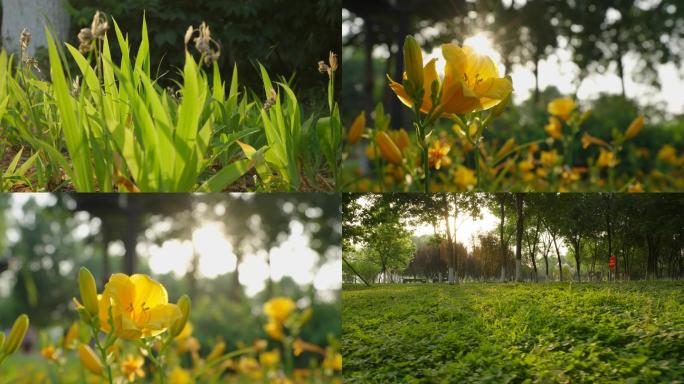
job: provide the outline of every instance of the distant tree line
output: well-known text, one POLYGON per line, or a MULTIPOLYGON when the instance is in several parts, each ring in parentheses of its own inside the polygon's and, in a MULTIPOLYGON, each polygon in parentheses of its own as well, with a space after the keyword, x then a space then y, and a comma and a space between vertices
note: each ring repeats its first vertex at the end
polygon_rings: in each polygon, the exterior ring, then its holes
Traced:
POLYGON ((403 277, 420 278, 425 281, 446 281, 453 283, 461 279, 549 281, 571 281, 662 279, 684 279, 684 194, 562 193, 471 193, 443 194, 420 194, 348 195, 344 196, 343 231, 344 278, 346 282, 357 282, 360 274, 366 282, 397 282, 403 277), (469 248, 455 240, 458 230, 456 218, 459 214, 477 216, 486 210, 497 216, 497 227, 488 232, 478 234, 469 248), (433 225, 433 234, 413 238, 410 228, 420 224, 433 225), (615 257, 615 269, 608 267, 611 256, 615 257), (390 274, 390 279, 378 277, 390 274))

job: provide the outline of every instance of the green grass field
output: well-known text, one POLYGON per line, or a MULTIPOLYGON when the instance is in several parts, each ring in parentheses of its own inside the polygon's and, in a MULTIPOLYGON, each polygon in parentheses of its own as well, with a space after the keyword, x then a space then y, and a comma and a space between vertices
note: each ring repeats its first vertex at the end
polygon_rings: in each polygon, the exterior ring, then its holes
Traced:
POLYGON ((528 284, 475 283, 453 286, 432 284, 424 285, 387 285, 365 288, 345 286, 343 292, 343 327, 344 383, 587 383, 603 382, 620 383, 684 383, 684 282, 632 282, 607 284, 571 283, 528 284))

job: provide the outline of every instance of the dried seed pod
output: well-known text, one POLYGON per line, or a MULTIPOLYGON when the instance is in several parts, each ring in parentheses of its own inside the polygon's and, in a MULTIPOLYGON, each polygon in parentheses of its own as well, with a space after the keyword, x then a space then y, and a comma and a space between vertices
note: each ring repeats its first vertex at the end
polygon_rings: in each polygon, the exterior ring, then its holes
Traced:
POLYGON ((277 96, 276 92, 272 89, 269 89, 267 93, 267 99, 265 102, 263 107, 264 111, 268 111, 276 102, 276 98, 277 96))
POLYGON ((91 26, 91 31, 94 37, 100 39, 104 39, 104 36, 109 28, 106 14, 98 10, 95 14, 91 26))
POLYGON ((31 34, 28 29, 24 28, 21 33, 20 38, 20 45, 22 52, 28 48, 30 44, 31 38, 31 34))
POLYGON ((192 25, 190 26, 189 26, 185 33, 184 38, 184 43, 187 50, 187 46, 191 39, 193 34, 194 34, 195 30, 192 25))
POLYGON ((319 73, 324 74, 328 73, 330 69, 330 67, 322 60, 318 62, 318 69, 319 73))
POLYGON ((331 69, 333 72, 337 70, 338 68, 338 56, 334 52, 330 51, 329 58, 329 65, 331 69))

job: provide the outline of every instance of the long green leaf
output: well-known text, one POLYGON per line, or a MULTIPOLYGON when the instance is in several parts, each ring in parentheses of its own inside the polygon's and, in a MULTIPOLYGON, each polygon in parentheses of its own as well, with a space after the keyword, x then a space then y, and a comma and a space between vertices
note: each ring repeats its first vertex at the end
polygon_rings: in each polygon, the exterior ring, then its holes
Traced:
POLYGON ((90 156, 86 134, 78 122, 76 111, 78 107, 74 102, 69 92, 69 88, 63 72, 63 67, 54 42, 50 33, 46 27, 45 32, 47 39, 52 81, 55 99, 60 115, 66 144, 73 164, 74 172, 74 186, 79 191, 93 191, 93 172, 90 161, 90 156))

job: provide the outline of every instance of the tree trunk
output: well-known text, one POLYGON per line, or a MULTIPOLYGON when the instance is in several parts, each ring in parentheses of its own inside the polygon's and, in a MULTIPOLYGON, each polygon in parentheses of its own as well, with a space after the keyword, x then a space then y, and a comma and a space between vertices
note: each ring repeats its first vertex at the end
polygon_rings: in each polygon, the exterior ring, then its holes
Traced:
POLYGON ((523 193, 515 193, 516 201, 516 254, 515 277, 516 281, 521 281, 521 264, 522 250, 521 250, 523 231, 523 193))
POLYGON ((505 205, 504 196, 502 196, 500 202, 500 213, 501 217, 500 222, 500 236, 501 258, 501 280, 504 281, 506 277, 506 247, 504 239, 504 231, 505 209, 505 205))
POLYGON ((18 52, 20 35, 24 28, 28 29, 31 34, 31 43, 28 49, 28 55, 35 56, 36 48, 48 46, 43 26, 47 25, 56 38, 57 43, 66 40, 70 25, 70 18, 61 1, 51 0, 2 0, 2 45, 5 49, 18 52))
POLYGON ((363 86, 365 102, 365 108, 367 116, 371 116, 374 108, 374 99, 373 95, 375 87, 375 81, 373 66, 373 59, 372 54, 375 42, 374 22, 369 18, 364 20, 364 32, 365 40, 364 38, 365 57, 364 84, 363 86))
POLYGON ((447 237, 447 251, 448 271, 448 283, 452 285, 455 281, 456 269, 456 264, 454 246, 454 242, 452 237, 451 228, 449 220, 449 204, 447 195, 443 193, 442 197, 443 201, 443 219, 445 222, 447 237))
POLYGON ((556 236, 553 232, 551 233, 554 246, 556 251, 558 263, 559 273, 559 281, 561 282, 563 281, 561 257, 560 254, 556 239, 556 236))
POLYGON ((581 239, 578 235, 573 241, 575 257, 577 272, 577 278, 578 282, 581 282, 580 261, 580 257, 581 239))
POLYGON ((539 76, 539 69, 540 55, 536 52, 534 58, 534 75, 535 79, 534 98, 535 103, 539 101, 540 97, 539 76))
POLYGON ((135 273, 137 238, 139 234, 140 220, 141 220, 138 207, 134 203, 134 199, 125 198, 124 202, 125 206, 124 208, 127 216, 127 226, 125 232, 124 244, 125 248, 124 263, 123 267, 124 273, 131 275, 135 273))
POLYGON ((102 283, 102 287, 108 281, 111 273, 110 261, 110 257, 108 253, 108 247, 111 241, 111 235, 109 227, 103 219, 102 224, 102 242, 103 252, 102 277, 101 275, 102 283))
POLYGON ((618 68, 618 74, 620 79, 621 87, 621 94, 623 98, 626 98, 625 83, 625 79, 623 59, 623 48, 622 44, 620 40, 620 33, 619 22, 616 26, 615 43, 617 49, 616 56, 617 54, 616 60, 618 68))
POLYGON ((549 270, 548 255, 549 249, 550 251, 551 242, 546 243, 545 241, 545 249, 543 254, 545 265, 545 279, 548 280, 549 270))
MULTIPOLYGON (((610 193, 606 198, 606 221, 607 231, 608 251, 608 255, 609 259, 613 256, 612 249, 612 229, 611 210, 611 206, 610 201, 612 196, 610 193)), ((617 275, 618 271, 618 267, 616 262, 614 273, 614 279, 617 275)))

